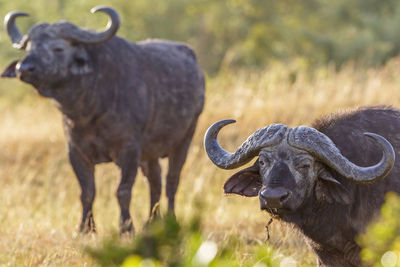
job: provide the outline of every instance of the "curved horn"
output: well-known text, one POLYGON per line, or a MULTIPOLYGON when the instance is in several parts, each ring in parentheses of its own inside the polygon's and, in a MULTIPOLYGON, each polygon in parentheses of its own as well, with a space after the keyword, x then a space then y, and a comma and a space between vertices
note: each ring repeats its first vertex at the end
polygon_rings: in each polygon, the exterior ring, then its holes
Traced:
POLYGON ((20 43, 22 42, 23 36, 18 29, 16 25, 15 20, 17 17, 25 16, 29 16, 29 14, 24 12, 14 11, 7 13, 4 19, 4 24, 7 30, 7 32, 12 42, 14 48, 20 49, 24 49, 24 45, 20 43))
POLYGON ((288 139, 289 144, 296 147, 307 151, 313 155, 345 177, 357 183, 372 183, 386 176, 394 166, 395 160, 395 153, 391 144, 382 136, 372 133, 364 133, 364 135, 373 139, 379 144, 383 151, 382 159, 375 165, 367 167, 361 167, 356 165, 343 156, 339 150, 329 137, 315 129, 309 127, 301 126, 293 129, 288 139))
POLYGON ((119 28, 120 24, 120 18, 118 13, 112 8, 104 6, 96 6, 89 11, 92 13, 101 12, 105 13, 109 16, 109 20, 107 26, 103 31, 99 32, 95 32, 81 29, 77 28, 68 28, 62 32, 63 37, 70 39, 77 42, 88 44, 97 44, 105 42, 112 38, 117 32, 119 28))
POLYGON ((241 166, 245 164, 255 157, 263 147, 274 145, 280 142, 284 136, 288 127, 281 124, 275 124, 259 129, 251 135, 248 138, 234 153, 229 153, 220 146, 217 140, 218 132, 225 126, 235 122, 235 120, 223 120, 213 124, 206 132, 204 140, 204 145, 208 156, 213 163, 219 167, 225 169, 233 169, 241 166))

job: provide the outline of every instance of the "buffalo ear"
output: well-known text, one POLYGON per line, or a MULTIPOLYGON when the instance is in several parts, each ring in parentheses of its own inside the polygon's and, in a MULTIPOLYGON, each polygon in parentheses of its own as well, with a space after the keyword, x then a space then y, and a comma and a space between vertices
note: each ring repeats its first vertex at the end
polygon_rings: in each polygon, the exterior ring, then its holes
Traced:
POLYGON ((243 196, 249 197, 253 197, 257 196, 262 185, 261 178, 259 174, 258 165, 254 165, 246 169, 240 171, 236 173, 227 180, 224 185, 224 192, 227 194, 237 194, 243 196))
POLYGON ((15 69, 17 64, 19 60, 16 60, 12 62, 4 71, 1 76, 3 78, 5 77, 10 78, 14 78, 16 77, 16 73, 15 69))
POLYGON ((331 204, 336 203, 347 205, 352 204, 353 200, 350 193, 348 189, 344 187, 341 183, 334 178, 329 171, 324 168, 318 172, 318 178, 316 186, 316 196, 318 201, 325 201, 331 204))

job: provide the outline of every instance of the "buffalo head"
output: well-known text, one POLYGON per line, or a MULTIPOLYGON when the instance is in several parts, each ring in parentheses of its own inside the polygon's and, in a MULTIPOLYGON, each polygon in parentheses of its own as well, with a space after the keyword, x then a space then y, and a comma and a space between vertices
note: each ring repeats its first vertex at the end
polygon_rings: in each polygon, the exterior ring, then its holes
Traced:
POLYGON ((50 89, 55 87, 78 76, 82 76, 91 72, 93 63, 85 47, 88 45, 93 45, 102 43, 112 38, 116 33, 119 27, 120 21, 118 13, 113 8, 98 6, 91 10, 92 13, 99 12, 103 12, 110 16, 109 22, 105 30, 101 32, 95 32, 83 30, 68 22, 60 22, 52 24, 43 23, 33 26, 26 35, 22 35, 15 24, 15 18, 22 16, 28 16, 28 14, 23 12, 11 12, 6 15, 4 23, 11 40, 14 48, 26 50, 27 54, 23 59, 12 62, 3 73, 1 77, 17 77, 23 81, 31 84, 40 91, 42 89, 50 89))
POLYGON ((281 124, 274 124, 258 130, 249 137, 234 153, 230 153, 221 148, 217 141, 218 132, 226 125, 235 122, 234 120, 223 120, 212 125, 206 133, 204 142, 206 151, 211 161, 219 167, 225 169, 231 169, 239 167, 245 164, 255 157, 258 157, 253 166, 240 171, 232 176, 224 185, 225 193, 233 193, 249 197, 258 195, 261 208, 273 214, 282 216, 286 213, 298 210, 307 200, 314 196, 318 199, 330 202, 338 202, 342 204, 349 204, 352 200, 347 190, 335 177, 335 172, 356 183, 372 183, 387 175, 394 165, 395 154, 392 146, 386 139, 379 135, 371 133, 363 133, 375 141, 381 146, 383 153, 381 161, 374 166, 366 167, 357 166, 344 157, 330 138, 313 128, 302 126, 293 129, 281 124))

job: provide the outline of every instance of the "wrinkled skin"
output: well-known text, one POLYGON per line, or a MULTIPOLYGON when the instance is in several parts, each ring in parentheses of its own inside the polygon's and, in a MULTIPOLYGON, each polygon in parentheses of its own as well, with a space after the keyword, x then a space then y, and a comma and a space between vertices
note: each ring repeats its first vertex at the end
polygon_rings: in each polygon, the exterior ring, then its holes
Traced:
POLYGON ((70 162, 82 189, 81 198, 83 211, 80 229, 84 232, 95 231, 92 207, 95 196, 94 165, 105 162, 113 162, 121 168, 121 180, 117 192, 118 201, 121 209, 120 227, 122 232, 134 231, 129 209, 131 197, 131 192, 139 165, 148 179, 151 196, 150 213, 156 207, 161 195, 161 170, 158 159, 162 157, 169 157, 169 166, 166 182, 166 190, 169 211, 174 211, 175 194, 179 183, 180 175, 195 128, 204 103, 204 76, 197 64, 194 52, 184 44, 160 40, 153 40, 136 43, 132 43, 118 37, 114 37, 105 42, 97 44, 84 44, 61 37, 59 27, 76 27, 66 22, 51 24, 39 24, 30 29, 26 46, 27 56, 12 63, 3 73, 2 77, 17 77, 21 80, 34 86, 39 94, 53 99, 63 115, 64 126, 68 144, 70 162))
POLYGON ((261 149, 254 165, 238 172, 228 179, 224 186, 225 192, 229 194, 237 194, 250 197, 258 196, 260 201, 260 207, 268 212, 274 217, 294 225, 303 233, 307 241, 318 256, 318 262, 320 266, 360 266, 361 262, 359 256, 360 248, 355 241, 356 235, 364 232, 366 226, 371 219, 378 214, 386 193, 390 191, 400 192, 400 162, 398 154, 400 150, 400 142, 398 136, 400 129, 400 111, 389 107, 361 108, 348 113, 335 115, 315 121, 313 127, 328 136, 337 146, 345 157, 355 164, 362 166, 370 166, 380 161, 381 153, 378 145, 362 134, 366 132, 372 132, 383 136, 392 144, 396 154, 395 165, 389 174, 384 178, 372 184, 357 184, 342 176, 307 152, 290 146, 285 140, 276 145, 261 149))

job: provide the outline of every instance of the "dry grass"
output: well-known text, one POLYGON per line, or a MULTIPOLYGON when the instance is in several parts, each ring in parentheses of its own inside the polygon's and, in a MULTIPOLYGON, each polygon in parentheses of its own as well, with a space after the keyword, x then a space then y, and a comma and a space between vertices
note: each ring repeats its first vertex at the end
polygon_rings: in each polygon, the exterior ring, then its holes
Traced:
MULTIPOLYGON (((253 131, 268 124, 278 122, 293 126, 303 124, 308 125, 318 116, 355 106, 389 104, 400 107, 399 77, 400 60, 393 60, 383 69, 358 70, 351 65, 339 72, 329 68, 320 69, 312 77, 292 66, 276 66, 263 72, 240 71, 233 73, 224 73, 208 81, 207 92, 207 103, 199 124, 183 173, 177 197, 177 215, 180 220, 187 220, 194 211, 194 201, 200 197, 203 203, 204 234, 222 244, 231 234, 251 243, 265 243, 267 234, 265 228, 267 216, 259 211, 257 198, 249 199, 232 196, 224 196, 222 190, 223 181, 234 171, 219 170, 208 160, 203 150, 202 140, 205 130, 214 122, 221 119, 233 118, 238 121, 235 125, 227 127, 221 134, 221 144, 232 151, 253 131)), ((95 236, 82 236, 77 233, 77 225, 80 219, 79 187, 67 160, 60 114, 51 103, 36 96, 28 86, 22 86, 20 82, 1 80, 0 88, 0 266, 94 266, 95 262, 81 251, 85 245, 96 246, 102 239, 118 230, 118 208, 115 196, 119 172, 112 164, 98 166, 96 172, 97 195, 94 208, 95 217, 99 233, 95 236), (17 92, 23 92, 23 97, 17 92)), ((276 222, 270 227, 271 237, 270 241, 280 253, 298 260, 300 266, 313 266, 314 257, 297 233, 288 227, 276 222)), ((149 203, 147 180, 140 174, 136 180, 131 208, 137 231, 141 229, 147 218, 149 203)), ((250 256, 238 249, 243 263, 250 256)), ((164 198, 161 204, 165 209, 166 203, 164 198)))

